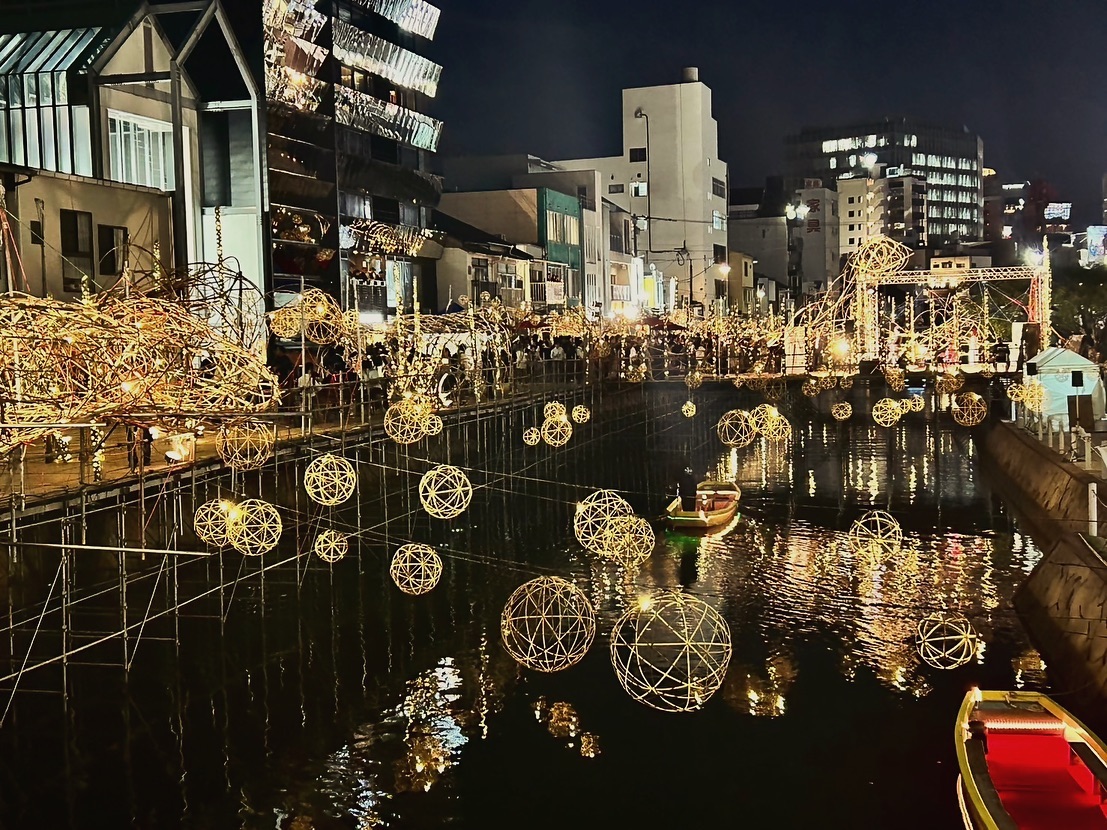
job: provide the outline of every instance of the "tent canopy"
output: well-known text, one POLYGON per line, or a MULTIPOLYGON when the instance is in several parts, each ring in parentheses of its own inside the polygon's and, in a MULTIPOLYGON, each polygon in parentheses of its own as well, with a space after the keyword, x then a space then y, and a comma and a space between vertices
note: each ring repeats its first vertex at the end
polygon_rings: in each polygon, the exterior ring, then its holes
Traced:
POLYGON ((1077 370, 1094 372, 1098 374, 1099 368, 1096 363, 1068 349, 1057 347, 1048 347, 1027 362, 1036 366, 1038 374, 1070 373, 1077 370))

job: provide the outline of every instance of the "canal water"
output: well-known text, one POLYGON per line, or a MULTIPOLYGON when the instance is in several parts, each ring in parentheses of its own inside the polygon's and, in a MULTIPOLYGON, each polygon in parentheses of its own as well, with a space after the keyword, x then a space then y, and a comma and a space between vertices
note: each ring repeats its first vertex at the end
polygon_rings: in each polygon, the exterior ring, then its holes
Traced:
POLYGON ((887 431, 859 418, 843 426, 808 410, 802 398, 790 406, 796 436, 790 450, 760 443, 732 452, 717 442, 712 426, 725 408, 757 402, 728 393, 701 394, 695 419, 679 414, 683 396, 633 389, 633 400, 601 405, 562 450, 522 447, 517 423, 449 435, 434 446, 367 448, 352 454, 361 468, 358 502, 334 511, 311 505, 296 488, 294 469, 276 488, 287 530, 277 555, 292 558, 321 526, 353 533, 351 555, 332 566, 306 558, 249 578, 256 563, 231 554, 181 573, 182 590, 222 580, 220 602, 197 603, 138 643, 128 675, 116 668, 72 666, 68 715, 56 696, 19 695, 0 736, 0 825, 15 828, 533 828, 765 826, 784 828, 943 828, 960 826, 955 797, 954 716, 969 687, 1047 688, 1044 667, 1011 609, 1010 596, 1041 555, 983 478, 971 437, 922 413, 887 431), (723 614, 733 635, 734 654, 723 688, 698 713, 662 714, 630 699, 614 678, 606 636, 627 602, 658 586, 700 595, 723 614), (596 488, 618 489, 643 517, 658 518, 683 467, 735 479, 742 488, 741 518, 725 537, 703 541, 660 533, 659 549, 630 584, 614 569, 590 561, 572 536, 573 505, 596 488), (589 592, 599 612, 598 638, 582 664, 552 676, 520 669, 500 645, 499 618, 504 602, 518 584, 545 573, 567 577, 589 592), (918 620, 933 612, 957 612, 970 619, 986 644, 968 666, 943 672, 920 663, 913 639, 918 620), (448 460, 467 469, 476 489, 470 509, 455 521, 435 521, 422 511, 412 490, 429 463, 448 460), (868 509, 889 509, 905 529, 903 552, 887 567, 869 568, 852 557, 844 533, 868 509), (386 569, 394 548, 408 540, 433 544, 445 558, 445 576, 432 594, 411 598, 393 588, 386 569))

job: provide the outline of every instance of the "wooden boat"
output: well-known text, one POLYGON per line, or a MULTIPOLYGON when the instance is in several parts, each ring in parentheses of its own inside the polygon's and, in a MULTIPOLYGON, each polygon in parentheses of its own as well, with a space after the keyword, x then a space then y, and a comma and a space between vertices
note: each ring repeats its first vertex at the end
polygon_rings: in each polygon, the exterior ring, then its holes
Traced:
POLYGON ((693 511, 683 511, 680 496, 673 499, 666 509, 667 521, 672 529, 687 531, 707 531, 725 526, 735 517, 741 492, 734 482, 728 482, 708 480, 700 483, 697 487, 697 509, 693 511))
POLYGON ((955 742, 959 767, 958 798, 965 829, 974 830, 1107 830, 1107 746, 1061 705, 1042 693, 973 690, 966 695, 957 719, 955 742))

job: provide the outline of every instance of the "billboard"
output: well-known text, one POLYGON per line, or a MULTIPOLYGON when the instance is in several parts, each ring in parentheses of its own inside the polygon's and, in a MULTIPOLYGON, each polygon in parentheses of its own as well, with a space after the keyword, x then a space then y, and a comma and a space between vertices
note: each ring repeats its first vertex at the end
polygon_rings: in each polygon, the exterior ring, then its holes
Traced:
POLYGON ((1051 202, 1046 205, 1044 212, 1044 218, 1047 220, 1057 220, 1068 221, 1070 217, 1072 204, 1066 203, 1051 202))
POLYGON ((1100 225, 1098 226, 1088 226, 1087 231, 1087 246, 1089 263, 1103 263, 1107 257, 1107 226, 1100 225))

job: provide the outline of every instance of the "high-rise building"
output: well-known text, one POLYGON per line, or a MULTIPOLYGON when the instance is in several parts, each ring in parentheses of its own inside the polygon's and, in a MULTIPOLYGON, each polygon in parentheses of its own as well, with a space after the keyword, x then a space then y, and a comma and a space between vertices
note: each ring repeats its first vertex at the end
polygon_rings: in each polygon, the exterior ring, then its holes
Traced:
POLYGON ((697 68, 685 68, 681 83, 622 90, 623 149, 620 156, 555 162, 560 168, 598 170, 606 189, 600 195, 633 215, 638 226, 638 253, 646 259, 645 293, 647 306, 671 306, 687 299, 707 306, 716 299, 717 286, 726 286, 727 236, 728 165, 718 158, 718 126, 713 116, 711 90, 700 81, 697 68))
POLYGON ((868 178, 881 166, 886 177, 907 176, 926 183, 927 234, 930 242, 940 244, 956 240, 980 240, 983 235, 983 141, 966 128, 942 127, 907 118, 887 119, 881 121, 828 127, 805 128, 785 139, 787 172, 790 186, 799 187, 804 179, 819 177, 830 188, 843 179, 868 178))
POLYGON ((838 180, 839 216, 841 232, 841 254, 852 254, 868 239, 875 236, 887 236, 912 248, 924 247, 927 239, 927 218, 926 214, 927 184, 914 176, 882 177, 877 169, 872 176, 838 180))

